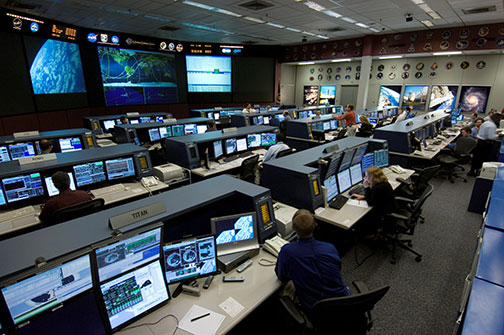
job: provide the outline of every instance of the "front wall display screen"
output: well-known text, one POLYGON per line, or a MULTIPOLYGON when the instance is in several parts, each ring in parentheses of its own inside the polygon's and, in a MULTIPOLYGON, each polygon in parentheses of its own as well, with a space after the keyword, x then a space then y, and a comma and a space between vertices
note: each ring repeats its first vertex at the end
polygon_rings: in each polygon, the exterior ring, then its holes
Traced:
POLYGON ((399 106, 400 104, 400 98, 402 86, 381 86, 380 89, 379 97, 378 108, 382 108, 384 106, 399 106))
POLYGON ((455 106, 456 99, 458 90, 458 86, 436 85, 432 87, 429 105, 429 111, 446 110, 452 110, 455 106))
POLYGON ((177 103, 177 86, 176 75, 175 56, 170 54, 163 54, 143 51, 106 47, 98 47, 98 53, 106 102, 107 106, 149 104, 177 103))
POLYGON ((318 104, 319 90, 319 86, 304 86, 303 104, 311 106, 312 105, 316 105, 318 104))
POLYGON ((333 105, 335 104, 336 90, 336 86, 320 86, 320 91, 319 104, 321 105, 325 105, 330 104, 328 105, 333 105))
POLYGON ((409 86, 405 86, 403 97, 403 106, 413 106, 413 109, 424 110, 426 103, 429 89, 429 85, 413 85, 409 86))
POLYGON ((223 56, 186 56, 187 82, 188 88, 188 92, 231 92, 231 57, 223 56))
POLYGON ((477 86, 462 86, 461 92, 459 101, 460 109, 465 112, 470 113, 478 112, 479 113, 485 113, 491 87, 477 86))

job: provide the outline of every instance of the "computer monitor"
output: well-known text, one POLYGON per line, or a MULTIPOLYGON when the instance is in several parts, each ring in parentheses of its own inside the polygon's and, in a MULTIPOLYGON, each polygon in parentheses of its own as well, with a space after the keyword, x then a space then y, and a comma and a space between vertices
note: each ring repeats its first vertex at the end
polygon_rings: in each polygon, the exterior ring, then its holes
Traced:
POLYGON ((10 161, 10 157, 8 151, 7 146, 0 146, 0 162, 5 162, 10 161))
POLYGON ((220 112, 215 112, 213 115, 214 120, 219 120, 220 118, 220 112))
POLYGON ((127 158, 121 158, 110 160, 106 160, 105 162, 107 174, 109 180, 117 179, 127 177, 135 176, 135 169, 133 160, 132 156, 127 158))
POLYGON ((226 139, 225 144, 226 151, 226 155, 229 155, 236 152, 237 151, 237 147, 236 138, 232 138, 230 139, 226 139))
POLYGON ((250 134, 248 135, 247 136, 247 143, 249 148, 253 148, 260 147, 262 142, 261 141, 261 134, 250 134))
POLYGON ((247 150, 247 139, 245 138, 239 138, 241 139, 237 139, 236 143, 238 152, 245 151, 247 150))
POLYGON ((352 185, 356 185, 356 184, 361 182, 363 179, 362 166, 360 162, 357 164, 353 165, 350 167, 350 171, 351 181, 352 185))
POLYGON ((113 332, 141 317, 155 308, 159 307, 170 299, 169 294, 163 274, 160 259, 134 270, 126 273, 118 277, 100 285, 101 296, 104 306, 110 327, 113 332))
POLYGON ((218 158, 223 155, 222 141, 220 140, 213 142, 214 158, 218 158))
POLYGON ((173 136, 183 136, 185 134, 184 129, 184 125, 174 125, 173 124, 172 129, 173 136))
POLYGON ((351 165, 353 165, 357 164, 361 162, 363 157, 364 156, 367 149, 368 144, 364 144, 356 148, 355 151, 354 155, 351 162, 351 165))
POLYGON ((342 171, 337 174, 338 185, 339 187, 340 193, 342 193, 349 189, 352 185, 351 183, 350 170, 348 169, 342 171))
POLYGON ((362 170, 364 174, 368 167, 370 167, 375 165, 374 160, 374 154, 373 152, 371 153, 365 154, 362 159, 362 170))
POLYGON ((100 162, 95 162, 77 165, 73 166, 74 173, 77 187, 79 187, 105 181, 106 179, 103 162, 99 161, 100 162))
POLYGON ((109 131, 110 129, 114 128, 116 124, 114 120, 105 120, 104 119, 103 124, 105 131, 109 131))
POLYGON ((23 157, 35 156, 35 150, 33 144, 30 142, 26 143, 21 143, 13 144, 9 145, 9 150, 12 160, 16 160, 23 157))
POLYGON ((130 233, 123 237, 112 239, 102 245, 96 246, 94 251, 98 272, 98 278, 100 282, 106 281, 123 273, 128 272, 142 265, 160 258, 162 233, 162 228, 159 226, 155 228, 151 227, 130 233))
POLYGON ((321 175, 321 179, 326 179, 335 174, 336 173, 343 155, 343 152, 337 152, 327 159, 324 160, 328 162, 326 163, 328 164, 322 165, 321 175))
POLYGON ((197 134, 197 125, 195 124, 188 124, 184 125, 184 134, 187 135, 193 134, 197 134))
POLYGON ((12 177, 2 179, 3 188, 5 191, 5 195, 7 199, 8 203, 10 203, 22 200, 36 197, 44 195, 44 190, 40 173, 33 173, 31 174, 23 175, 12 177))
POLYGON ((139 120, 137 119, 129 119, 129 123, 132 124, 139 124, 139 120))
POLYGON ((308 117, 308 113, 304 111, 305 112, 299 112, 299 116, 300 120, 302 118, 306 118, 308 117))
POLYGON ((140 123, 148 123, 152 122, 152 120, 150 116, 143 116, 141 117, 140 118, 140 123))
POLYGON ((325 122, 323 124, 323 130, 326 131, 330 130, 331 128, 331 122, 329 121, 325 122))
POLYGON ((5 205, 6 203, 6 199, 4 195, 3 191, 0 187, 0 206, 5 205))
POLYGON ((377 124, 378 120, 374 118, 369 118, 369 120, 370 124, 375 125, 377 124))
POLYGON ((163 122, 164 120, 163 116, 156 116, 156 122, 163 122))
POLYGON ((330 121, 331 125, 331 130, 336 130, 338 128, 338 124, 337 120, 332 120, 330 121))
POLYGON ((338 190, 336 182, 336 177, 337 176, 333 175, 323 181, 324 185, 327 189, 327 200, 328 202, 338 195, 338 190))
POLYGON ((269 125, 270 117, 268 116, 264 116, 263 119, 264 125, 269 125))
POLYGON ((343 152, 343 156, 339 167, 338 172, 348 169, 350 167, 355 151, 356 151, 355 148, 351 148, 353 149, 348 149, 343 152))
POLYGON ((157 141, 161 139, 159 129, 157 128, 150 128, 152 129, 148 129, 149 138, 151 142, 157 141))
POLYGON ((257 123, 258 125, 262 125, 264 123, 263 116, 257 116, 257 123))
MULTIPOLYGON (((59 191, 55 186, 52 180, 51 176, 44 178, 45 183, 47 191, 49 197, 55 196, 59 194, 59 191)), ((72 190, 76 190, 76 188, 72 172, 68 172, 67 174, 68 174, 70 181, 70 189, 72 190)))
POLYGON ((283 114, 277 114, 276 117, 279 121, 280 123, 284 121, 285 120, 285 116, 284 118, 283 114))
POLYGON ((262 134, 261 135, 261 145, 264 146, 271 146, 276 144, 276 133, 264 133, 262 134))
POLYGON ((216 274, 218 273, 217 262, 217 254, 215 237, 212 235, 183 240, 165 245, 163 247, 163 254, 166 282, 170 284, 198 278, 216 274))
POLYGON ((383 149, 385 150, 379 150, 374 152, 375 164, 376 166, 381 167, 385 167, 389 165, 389 154, 388 149, 383 149))
POLYGON ((165 126, 167 127, 160 127, 159 129, 160 137, 163 138, 167 138, 172 136, 172 130, 170 126, 165 126))
POLYGON ((200 134, 204 133, 206 132, 208 128, 207 125, 197 125, 197 133, 200 134))
POLYGON ((258 248, 258 242, 256 230, 256 215, 253 211, 252 213, 247 213, 222 217, 212 218, 211 223, 212 233, 216 236, 217 250, 218 256, 239 252, 246 251, 258 248))
POLYGON ((63 153, 74 151, 78 151, 82 150, 82 146, 80 138, 76 137, 72 138, 65 138, 59 139, 59 143, 62 154, 63 153))

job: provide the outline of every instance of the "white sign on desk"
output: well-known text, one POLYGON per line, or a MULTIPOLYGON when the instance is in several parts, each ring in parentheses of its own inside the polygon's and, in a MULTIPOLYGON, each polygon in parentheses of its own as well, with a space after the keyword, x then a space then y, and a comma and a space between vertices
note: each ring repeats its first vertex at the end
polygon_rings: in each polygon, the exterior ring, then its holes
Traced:
POLYGON ((55 153, 51 153, 47 154, 34 156, 24 157, 19 158, 18 161, 19 165, 22 166, 35 163, 49 161, 53 160, 57 160, 57 157, 55 153))
POLYGON ((13 133, 13 137, 16 139, 30 137, 39 136, 39 131, 28 131, 24 132, 19 132, 13 133))
POLYGON ((158 202, 153 204, 140 208, 118 215, 109 218, 109 222, 111 227, 115 230, 130 224, 141 221, 143 220, 166 212, 166 208, 163 202, 158 202))

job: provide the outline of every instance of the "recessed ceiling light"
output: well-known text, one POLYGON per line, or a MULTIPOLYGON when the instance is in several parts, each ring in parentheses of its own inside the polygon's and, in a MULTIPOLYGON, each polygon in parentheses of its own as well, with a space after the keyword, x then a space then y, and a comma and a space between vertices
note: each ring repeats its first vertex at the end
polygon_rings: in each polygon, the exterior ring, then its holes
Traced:
POLYGON ((462 51, 451 51, 449 52, 434 52, 433 55, 435 56, 439 56, 454 55, 458 55, 462 54, 462 51))
POLYGON ((294 32, 301 32, 301 30, 299 29, 287 27, 284 29, 294 32))
POLYGON ((379 57, 380 60, 391 59, 398 59, 403 57, 399 55, 396 56, 385 56, 379 57))
POLYGON ((361 23, 356 23, 357 26, 364 28, 367 28, 365 29, 369 28, 369 26, 365 24, 361 23))
POLYGON ((252 22, 259 23, 265 23, 265 21, 252 17, 247 16, 243 17, 243 18, 252 22))
POLYGON ((320 35, 316 35, 316 37, 323 39, 329 39, 329 37, 328 36, 320 35))
POLYGON ((314 10, 319 11, 324 11, 325 9, 326 8, 317 3, 313 1, 305 1, 303 4, 314 10))
POLYGON ((429 12, 426 13, 433 19, 441 19, 441 17, 437 12, 433 11, 429 12))
POLYGON ((148 15, 144 15, 145 18, 161 21, 167 22, 171 22, 172 21, 168 19, 155 16, 148 15))
POLYGON ((353 60, 350 58, 346 58, 342 59, 337 59, 330 61, 334 63, 339 62, 347 62, 353 60))
POLYGON ((379 32, 381 31, 375 28, 372 27, 368 29, 371 31, 374 32, 379 32))
POLYGON ((422 0, 411 0, 414 4, 419 5, 424 3, 424 1, 422 0))
POLYGON ((188 0, 184 0, 183 3, 189 5, 197 7, 208 10, 214 10, 215 7, 214 7, 200 3, 188 0))
POLYGON ((420 22, 426 26, 427 27, 431 27, 435 25, 431 22, 432 21, 427 20, 423 20, 420 22))
POLYGON ((422 9, 423 11, 427 12, 432 11, 432 9, 428 4, 422 3, 423 4, 419 4, 418 7, 422 9))
POLYGON ((307 35, 312 36, 316 36, 316 34, 310 32, 304 31, 301 33, 307 35))
POLYGON ((351 18, 347 17, 342 17, 341 19, 347 22, 352 23, 356 23, 357 21, 351 18))
POLYGON ((325 14, 332 17, 337 18, 341 18, 342 16, 342 15, 331 10, 327 10, 323 12, 325 14))
POLYGON ((240 18, 240 17, 244 16, 243 15, 235 13, 231 11, 225 10, 226 9, 215 8, 215 11, 220 13, 223 14, 240 18))
POLYGON ((272 26, 278 28, 285 28, 285 26, 283 26, 283 25, 270 22, 266 22, 267 25, 272 26))
POLYGON ((299 62, 298 65, 312 65, 316 63, 313 62, 299 62))

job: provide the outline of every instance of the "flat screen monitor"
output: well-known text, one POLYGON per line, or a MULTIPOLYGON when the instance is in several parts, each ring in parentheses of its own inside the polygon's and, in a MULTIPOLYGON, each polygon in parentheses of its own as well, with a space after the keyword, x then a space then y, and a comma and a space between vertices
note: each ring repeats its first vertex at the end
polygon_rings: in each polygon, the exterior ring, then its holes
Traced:
POLYGON ((237 150, 237 145, 236 138, 232 138, 230 139, 226 139, 225 143, 226 153, 228 155, 236 152, 237 150))
POLYGON ((127 177, 135 176, 135 170, 132 156, 127 158, 122 158, 110 160, 106 160, 105 162, 107 174, 109 180, 117 179, 127 177))
POLYGON ((31 173, 33 174, 21 175, 19 176, 6 178, 2 180, 3 188, 5 191, 5 195, 9 203, 22 200, 36 197, 44 195, 44 190, 40 173, 31 173))
POLYGON ((119 277, 100 285, 100 289, 105 309, 111 329, 114 331, 140 317, 169 300, 169 294, 159 259, 134 270, 124 274, 119 277))
POLYGON ((215 160, 217 158, 218 158, 223 155, 222 141, 220 140, 213 142, 213 152, 215 160))
POLYGON ((218 256, 254 249, 258 247, 256 228, 256 213, 245 213, 243 214, 233 215, 224 217, 212 218, 211 223, 212 232, 216 238, 218 256))
POLYGON ((5 205, 6 203, 6 199, 2 189, 0 187, 0 206, 5 205))
POLYGON ((113 240, 95 249, 95 254, 99 280, 101 282, 108 280, 154 260, 159 259, 161 248, 161 227, 157 227, 146 231, 132 233, 118 241, 113 240))
POLYGON ((106 180, 106 177, 103 162, 95 162, 77 165, 73 166, 74 173, 77 187, 79 187, 96 183, 101 182, 106 180))
POLYGON ((342 193, 347 190, 352 186, 351 181, 350 173, 349 168, 338 173, 337 176, 338 184, 340 192, 342 193))
POLYGON ((5 162, 10 161, 10 157, 8 151, 7 146, 0 146, 0 162, 5 162))
POLYGON ((197 125, 195 124, 188 124, 184 125, 184 134, 187 135, 193 134, 197 134, 197 125))
POLYGON ((215 274, 218 272, 217 265, 217 254, 215 237, 211 235, 209 236, 194 238, 170 244, 163 246, 163 252, 166 282, 169 284, 184 281, 191 278, 197 278, 215 274))
POLYGON ((140 123, 150 123, 152 121, 151 118, 152 117, 140 117, 140 123))
POLYGON ((236 143, 238 152, 245 151, 247 150, 247 139, 245 138, 239 138, 241 139, 237 139, 236 143))
POLYGON ((262 142, 261 141, 261 134, 250 134, 248 135, 247 136, 247 143, 249 148, 253 148, 260 147, 262 142))
POLYGON ((300 118, 304 118, 308 117, 308 113, 306 112, 299 112, 299 118, 302 119, 300 118))
POLYGON ((361 163, 357 163, 359 164, 352 165, 350 168, 350 172, 351 180, 352 185, 356 185, 356 184, 361 182, 363 179, 362 167, 361 163))
POLYGON ((365 154, 362 159, 362 170, 364 174, 368 167, 370 167, 375 165, 374 160, 374 154, 373 152, 371 153, 365 154))
POLYGON ((139 119, 129 119, 129 123, 132 124, 139 124, 139 119))
POLYGON ((150 128, 152 129, 148 129, 149 138, 151 142, 157 141, 160 140, 160 132, 158 128, 150 128))
POLYGON ((334 154, 328 159, 326 160, 329 162, 325 165, 321 165, 326 167, 321 169, 321 178, 324 179, 328 179, 331 175, 335 175, 339 166, 343 153, 339 152, 334 154))
POLYGON ((276 144, 276 133, 264 133, 262 134, 261 135, 261 145, 264 146, 271 146, 276 144))
POLYGON ((277 114, 276 117, 279 121, 280 123, 284 121, 285 120, 285 116, 284 116, 281 114, 277 114))
POLYGON ((35 150, 33 145, 30 141, 29 143, 23 143, 13 144, 9 145, 9 150, 12 160, 16 160, 23 157, 35 156, 35 150))
POLYGON ((167 138, 172 136, 172 130, 170 126, 165 126, 167 127, 160 127, 159 129, 159 133, 161 138, 167 138))
POLYGON ((204 133, 206 132, 208 128, 207 125, 197 125, 197 133, 200 134, 204 133))
POLYGON ((63 153, 74 151, 78 151, 82 150, 82 146, 80 138, 76 137, 72 137, 74 138, 65 138, 59 139, 59 143, 62 154, 63 153))
POLYGON ((331 125, 331 130, 336 130, 338 128, 338 124, 337 120, 332 120, 330 121, 331 125))
POLYGON ((375 165, 379 167, 385 167, 389 165, 389 154, 387 149, 383 149, 385 150, 381 150, 375 151, 374 155, 375 161, 375 165))
POLYGON ((183 136, 185 134, 184 131, 184 125, 174 125, 173 127, 172 125, 172 130, 173 136, 183 136))
MULTIPOLYGON (((46 187, 48 194, 49 197, 55 196, 59 194, 59 191, 55 186, 52 180, 52 177, 49 176, 44 178, 46 187)), ((67 174, 68 174, 70 181, 70 189, 72 190, 76 190, 76 188, 72 172, 68 172, 67 174)))
POLYGON ((2 285, 1 291, 6 303, 8 310, 13 321, 16 325, 36 317, 43 313, 49 313, 61 308, 66 301, 77 296, 93 288, 91 265, 89 253, 82 256, 61 262, 54 263, 50 263, 41 269, 30 271, 22 275, 12 283, 2 285))
POLYGON ((324 185, 327 189, 327 200, 328 202, 338 195, 338 190, 336 182, 336 177, 337 176, 333 175, 323 181, 324 185))
POLYGON ((342 171, 347 169, 350 167, 355 151, 356 151, 355 148, 353 148, 344 151, 338 171, 342 171))
POLYGON ((110 129, 114 128, 116 124, 114 120, 106 120, 102 122, 104 123, 103 124, 105 131, 109 131, 110 129))
POLYGON ((355 151, 354 155, 351 162, 351 165, 353 165, 357 164, 361 162, 364 155, 367 149, 368 144, 364 144, 364 145, 357 147, 355 151))
POLYGON ((264 124, 265 125, 269 125, 270 118, 268 116, 264 116, 263 120, 264 124))
POLYGON ((326 131, 330 130, 331 128, 331 122, 329 121, 325 122, 323 124, 323 130, 326 131))
POLYGON ((215 112, 213 115, 214 120, 219 120, 220 118, 220 112, 215 112))
POLYGON ((164 118, 163 120, 163 116, 156 116, 155 119, 156 117, 156 122, 163 122, 164 118))
POLYGON ((264 122, 263 116, 257 116, 257 123, 258 125, 262 125, 264 122))
POLYGON ((227 56, 194 56, 186 55, 186 64, 188 92, 231 92, 231 57, 227 56))

